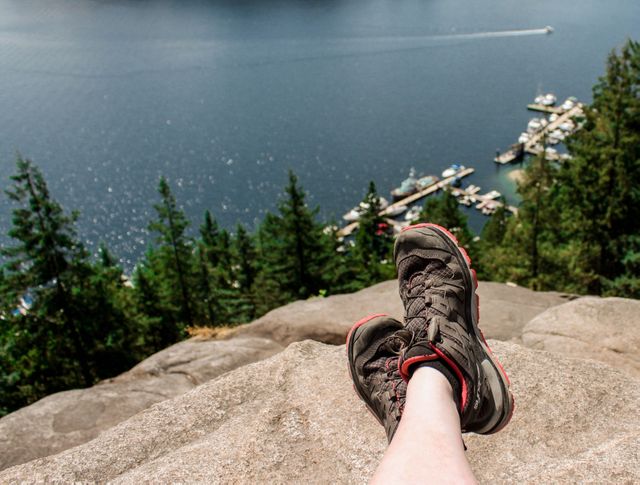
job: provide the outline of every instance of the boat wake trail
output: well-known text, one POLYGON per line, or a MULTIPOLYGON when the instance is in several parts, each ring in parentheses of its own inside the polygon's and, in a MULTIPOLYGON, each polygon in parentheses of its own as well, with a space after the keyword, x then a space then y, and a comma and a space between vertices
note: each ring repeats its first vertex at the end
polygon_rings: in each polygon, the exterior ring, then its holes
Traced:
POLYGON ((509 37, 522 36, 545 35, 550 34, 552 30, 549 26, 544 28, 534 29, 523 29, 499 31, 462 34, 449 34, 434 36, 429 36, 430 39, 473 39, 492 38, 509 37))

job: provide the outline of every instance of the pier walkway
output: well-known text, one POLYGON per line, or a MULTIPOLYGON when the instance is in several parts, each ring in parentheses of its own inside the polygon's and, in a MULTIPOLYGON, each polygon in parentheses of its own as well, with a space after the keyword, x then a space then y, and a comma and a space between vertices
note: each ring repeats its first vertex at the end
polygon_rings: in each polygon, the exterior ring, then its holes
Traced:
MULTIPOLYGON (((397 208, 401 206, 407 206, 439 190, 452 183, 457 178, 463 178, 474 173, 475 169, 471 168, 466 168, 459 171, 455 174, 449 177, 443 179, 413 194, 390 205, 379 213, 380 216, 387 217, 397 208)), ((354 222, 337 231, 337 235, 340 237, 346 237, 353 233, 358 228, 358 222, 354 222)))

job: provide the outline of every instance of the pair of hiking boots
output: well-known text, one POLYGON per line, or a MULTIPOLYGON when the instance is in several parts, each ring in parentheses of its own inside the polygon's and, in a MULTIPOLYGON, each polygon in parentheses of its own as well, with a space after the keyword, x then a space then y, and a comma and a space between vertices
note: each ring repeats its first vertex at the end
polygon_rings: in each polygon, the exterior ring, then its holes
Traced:
POLYGON ((499 362, 492 354, 478 326, 478 298, 476 294, 477 280, 468 255, 449 231, 434 224, 419 224, 406 228, 397 238, 394 248, 394 258, 397 269, 400 294, 405 310, 405 325, 391 317, 380 314, 370 316, 357 322, 347 336, 347 349, 350 373, 357 393, 385 428, 390 443, 397 428, 405 405, 407 384, 417 366, 431 366, 442 372, 451 384, 460 417, 461 431, 488 434, 497 432, 509 423, 514 405, 507 376, 499 362))

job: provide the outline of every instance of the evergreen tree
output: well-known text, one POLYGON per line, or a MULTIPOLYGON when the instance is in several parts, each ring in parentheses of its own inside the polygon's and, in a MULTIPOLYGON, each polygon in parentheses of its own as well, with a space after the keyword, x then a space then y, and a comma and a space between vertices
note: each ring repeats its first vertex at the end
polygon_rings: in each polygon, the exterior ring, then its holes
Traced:
POLYGON ((356 278, 365 286, 392 278, 395 273, 395 267, 392 261, 392 252, 393 240, 390 227, 383 217, 379 215, 381 209, 380 200, 374 182, 370 180, 368 191, 361 205, 364 209, 359 219, 359 223, 355 238, 354 256, 357 266, 355 273, 356 278))
POLYGON ((297 177, 290 170, 288 184, 285 190, 286 197, 279 203, 279 216, 267 214, 258 231, 258 252, 260 260, 259 274, 256 283, 259 312, 267 310, 280 304, 294 299, 307 298, 329 288, 332 282, 327 280, 323 269, 331 255, 327 253, 326 236, 323 232, 323 226, 316 221, 317 209, 310 210, 305 201, 305 195, 298 183, 297 177))
POLYGON ((541 154, 535 157, 526 168, 522 180, 518 185, 518 191, 522 199, 517 215, 509 219, 506 224, 497 219, 495 225, 504 224, 504 235, 501 240, 498 234, 491 235, 491 231, 500 231, 499 227, 487 227, 487 233, 494 241, 489 240, 484 243, 483 260, 494 279, 514 282, 538 290, 549 290, 561 285, 566 276, 561 273, 566 273, 563 246, 564 242, 558 222, 558 208, 555 201, 558 169, 554 162, 546 161, 544 149, 541 154))
POLYGON ((251 321, 256 315, 253 291, 257 274, 256 259, 256 250, 252 239, 243 226, 239 224, 237 227, 235 237, 233 241, 235 264, 237 268, 237 285, 239 293, 240 303, 238 310, 238 317, 240 321, 251 321))
POLYGON ((193 278, 192 240, 184 233, 189 224, 183 211, 178 208, 176 201, 165 178, 161 177, 158 188, 161 199, 161 203, 154 205, 158 218, 149 224, 149 230, 158 233, 156 241, 157 250, 152 253, 156 257, 150 261, 161 280, 159 283, 164 297, 179 309, 179 319, 182 325, 194 326, 194 319, 190 292, 193 278))
POLYGON ((156 272, 157 261, 156 253, 150 248, 146 253, 144 261, 137 266, 133 274, 133 297, 138 314, 139 325, 144 335, 143 344, 144 352, 148 354, 159 351, 180 340, 182 336, 183 325, 179 320, 179 311, 172 303, 172 299, 166 297, 163 290, 167 286, 163 285, 162 275, 156 272))
POLYGON ((559 198, 565 212, 563 224, 572 247, 571 273, 574 277, 572 287, 575 291, 624 295, 639 285, 637 269, 638 251, 637 236, 640 232, 640 44, 629 40, 619 52, 612 52, 608 58, 606 72, 593 89, 593 107, 585 109, 586 118, 583 128, 570 139, 568 146, 572 159, 562 167, 558 178, 559 198))
POLYGON ((476 242, 472 233, 468 226, 467 218, 460 209, 459 204, 456 198, 449 189, 445 189, 442 193, 436 196, 428 197, 418 219, 439 225, 449 230, 457 239, 460 245, 464 247, 473 262, 473 265, 476 271, 481 272, 481 263, 479 257, 479 253, 476 242))
POLYGON ((128 331, 133 324, 118 302, 121 274, 112 267, 90 265, 85 249, 77 238, 74 227, 78 214, 65 215, 60 205, 51 197, 42 174, 30 161, 19 158, 12 186, 6 193, 17 206, 13 212, 13 227, 8 234, 16 241, 16 245, 0 250, 6 261, 2 271, 0 346, 2 361, 0 376, 0 409, 4 412, 29 403, 49 393, 73 387, 90 386, 98 379, 120 371, 130 362, 135 336, 128 331))
POLYGON ((17 305, 22 296, 33 292, 37 302, 29 317, 23 318, 25 326, 37 323, 42 324, 51 318, 57 319, 48 323, 47 340, 55 340, 55 326, 60 327, 60 338, 57 344, 70 350, 77 365, 59 362, 61 366, 72 366, 78 382, 88 386, 94 382, 87 352, 87 339, 76 317, 72 300, 73 280, 86 258, 86 252, 77 240, 74 227, 78 214, 65 215, 57 202, 51 199, 46 183, 40 172, 30 161, 19 158, 17 162, 17 174, 11 177, 15 185, 6 192, 10 199, 20 205, 13 212, 13 227, 8 234, 19 244, 2 250, 2 255, 10 260, 5 267, 8 278, 7 284, 11 289, 7 299, 17 305))

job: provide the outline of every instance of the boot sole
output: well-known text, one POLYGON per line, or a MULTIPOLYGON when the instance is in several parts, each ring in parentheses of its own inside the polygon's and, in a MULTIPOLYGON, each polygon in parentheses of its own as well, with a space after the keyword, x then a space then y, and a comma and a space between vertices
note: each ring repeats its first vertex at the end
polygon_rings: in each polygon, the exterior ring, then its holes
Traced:
POLYGON ((375 412, 366 392, 359 383, 359 380, 354 378, 355 372, 354 360, 350 357, 354 354, 354 347, 364 331, 361 327, 377 318, 388 318, 391 322, 396 321, 386 314, 375 314, 366 317, 357 322, 350 330, 347 336, 346 343, 348 366, 348 370, 353 383, 354 390, 365 404, 368 410, 383 427, 384 423, 380 417, 375 412))
MULTIPOLYGON (((498 419, 482 429, 473 431, 478 434, 490 434, 498 432, 508 424, 513 414, 515 407, 514 398, 510 390, 510 381, 503 367, 488 345, 478 325, 479 315, 479 299, 475 291, 478 285, 477 275, 471 267, 471 260, 466 251, 459 245, 455 236, 445 228, 431 223, 421 223, 404 228, 402 232, 409 231, 418 231, 422 229, 428 229, 439 236, 446 244, 461 266, 466 288, 471 290, 471 296, 467 297, 466 306, 467 316, 466 320, 468 333, 474 336, 477 344, 483 351, 484 357, 480 363, 488 378, 495 406, 498 411, 498 419)), ((452 365, 461 378, 461 373, 455 364, 437 349, 433 348, 451 365, 452 365)))

